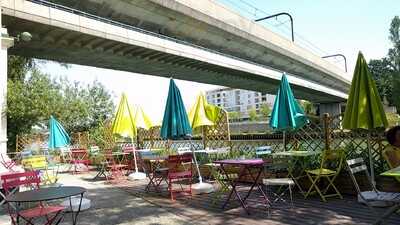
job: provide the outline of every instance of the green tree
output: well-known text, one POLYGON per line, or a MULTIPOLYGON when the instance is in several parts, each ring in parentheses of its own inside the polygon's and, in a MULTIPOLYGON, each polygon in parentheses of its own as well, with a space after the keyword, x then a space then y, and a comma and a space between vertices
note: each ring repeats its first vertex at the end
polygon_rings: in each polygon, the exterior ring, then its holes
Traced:
POLYGON ((21 57, 9 57, 9 64, 11 73, 8 80, 7 111, 8 127, 8 145, 9 149, 15 149, 15 138, 17 134, 28 133, 32 132, 33 127, 38 126, 45 129, 50 115, 54 115, 64 126, 70 132, 87 131, 95 128, 101 126, 101 122, 112 117, 114 106, 109 91, 100 83, 95 81, 91 84, 84 86, 76 82, 71 82, 66 79, 52 80, 49 75, 41 73, 36 67, 34 62, 21 57))
POLYGON ((240 112, 236 111, 230 111, 232 112, 228 112, 228 114, 229 120, 233 121, 237 121, 239 120, 241 116, 240 112))
POLYGON ((261 104, 260 109, 260 113, 263 119, 267 119, 270 115, 271 114, 271 110, 269 106, 268 105, 264 103, 265 104, 261 104))
POLYGON ((248 113, 250 121, 257 121, 258 119, 258 115, 256 110, 254 107, 252 108, 248 111, 248 113))
POLYGON ((378 91, 382 99, 386 98, 391 106, 392 105, 397 106, 398 112, 400 109, 400 20, 399 16, 395 16, 392 20, 389 30, 389 39, 392 43, 392 48, 389 49, 388 54, 385 58, 381 59, 370 60, 369 64, 369 68, 372 74, 377 86, 378 91))
POLYGON ((316 115, 316 108, 313 103, 310 102, 305 100, 299 100, 299 102, 304 111, 307 115, 316 115))

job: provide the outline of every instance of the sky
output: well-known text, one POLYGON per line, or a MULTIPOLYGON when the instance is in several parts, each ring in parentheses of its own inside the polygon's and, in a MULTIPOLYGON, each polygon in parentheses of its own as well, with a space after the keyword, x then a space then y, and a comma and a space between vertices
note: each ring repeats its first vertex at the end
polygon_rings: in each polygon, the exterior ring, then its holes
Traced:
MULTIPOLYGON (((358 51, 362 51, 367 60, 372 59, 378 59, 384 57, 391 45, 388 39, 390 22, 395 15, 400 15, 400 5, 397 0, 311 0, 218 0, 244 16, 253 19, 284 11, 290 13, 294 19, 295 42, 299 44, 321 56, 340 53, 345 55, 348 61, 349 77, 352 74, 358 51)), ((73 81, 78 81, 84 84, 91 83, 96 80, 105 85, 113 94, 113 99, 117 105, 121 92, 126 93, 130 102, 134 105, 140 105, 149 116, 157 123, 162 120, 168 89, 169 79, 146 75, 75 65, 67 69, 56 63, 51 62, 41 66, 43 71, 54 77, 64 76, 73 81)), ((216 88, 216 86, 177 80, 177 85, 180 89, 187 111, 194 102, 196 97, 200 92, 216 88)), ((284 17, 280 17, 278 21, 261 22, 264 26, 281 35, 290 38, 287 22, 280 26, 276 26, 288 20, 284 17)), ((341 61, 336 59, 329 59, 339 66, 343 66, 341 61)))

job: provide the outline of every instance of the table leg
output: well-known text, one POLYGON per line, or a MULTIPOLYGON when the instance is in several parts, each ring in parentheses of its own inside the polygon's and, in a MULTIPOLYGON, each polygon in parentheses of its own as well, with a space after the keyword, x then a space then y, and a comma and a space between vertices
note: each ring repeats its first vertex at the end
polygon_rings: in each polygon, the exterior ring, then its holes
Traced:
POLYGON ((72 224, 75 225, 77 224, 77 219, 79 214, 81 210, 81 206, 83 197, 83 192, 80 196, 80 201, 77 212, 75 213, 74 214, 72 203, 72 197, 69 198, 70 202, 70 207, 72 219, 72 224))
POLYGON ((268 204, 270 204, 270 202, 268 198, 265 193, 257 182, 259 178, 263 171, 263 167, 259 167, 257 168, 258 170, 256 178, 254 178, 253 174, 251 172, 251 167, 245 166, 247 167, 245 167, 253 181, 253 183, 245 198, 243 198, 243 201, 247 201, 245 200, 249 197, 255 186, 257 186, 257 188, 262 195, 263 199, 264 198, 266 206, 268 204))
POLYGON ((231 180, 228 175, 223 165, 224 164, 221 164, 221 168, 225 175, 227 176, 229 184, 232 186, 232 189, 229 195, 222 208, 224 209, 229 202, 231 198, 233 193, 235 193, 236 196, 240 202, 242 206, 245 210, 248 215, 250 215, 250 213, 247 208, 244 202, 240 196, 236 189, 238 183, 243 175, 244 175, 245 167, 241 167, 239 175, 237 179, 235 180, 231 180))

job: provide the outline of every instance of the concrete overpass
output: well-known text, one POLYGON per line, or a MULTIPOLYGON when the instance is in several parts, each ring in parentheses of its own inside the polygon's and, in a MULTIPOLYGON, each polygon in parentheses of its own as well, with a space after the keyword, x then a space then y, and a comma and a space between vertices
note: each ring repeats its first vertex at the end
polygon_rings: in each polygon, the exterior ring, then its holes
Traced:
MULTIPOLYGON (((20 43, 9 50, 14 54, 78 64, 107 68, 181 79, 258 91, 266 93, 275 93, 282 71, 285 71, 292 75, 289 79, 294 86, 296 97, 321 103, 344 101, 350 83, 343 72, 324 60, 297 46, 290 41, 273 34, 261 26, 247 20, 253 27, 255 34, 248 33, 248 41, 234 39, 232 30, 230 36, 222 32, 219 36, 229 43, 205 41, 202 47, 144 30, 102 19, 67 8, 62 8, 40 1, 10 0, 3 2, 3 22, 12 36, 20 32, 27 31, 33 34, 33 41, 25 43, 20 43), (231 46, 232 51, 215 51, 205 47, 213 48, 215 44, 227 49, 226 45, 231 46), (265 39, 251 40, 257 36, 266 37, 265 39), (225 40, 231 37, 231 42, 225 40), (263 41, 263 45, 257 43, 263 41)), ((162 14, 162 10, 152 5, 147 5, 152 2, 139 0, 126 5, 126 1, 112 1, 113 5, 108 5, 107 1, 100 1, 108 7, 115 5, 123 12, 137 13, 132 9, 141 7, 162 14)), ((183 3, 189 4, 188 1, 160 1, 156 4, 165 4, 166 16, 187 20, 177 15, 171 15, 169 7, 179 11, 183 3)), ((184 38, 203 28, 194 25, 185 33, 185 25, 179 34, 184 38)), ((208 13, 212 16, 231 12, 221 6, 208 13)), ((139 10, 137 14, 145 19, 153 18, 153 14, 147 16, 139 10)), ((205 10, 203 4, 193 5, 193 10, 205 10)), ((243 19, 234 13, 230 20, 243 19)), ((219 6, 214 2, 204 1, 212 6, 219 6)), ((89 4, 97 1, 84 1, 75 1, 89 4)), ((207 39, 207 34, 199 35, 200 38, 207 39)), ((216 17, 209 25, 218 23, 216 17)), ((58 1, 61 3, 74 2, 74 1, 58 1)), ((214 33, 210 28, 211 40, 214 33)), ((159 22, 165 19, 156 17, 159 22)), ((83 9, 94 7, 90 5, 83 9)))
MULTIPOLYGON (((2 9, 1 24, 7 28, 10 35, 14 36, 24 31, 30 32, 34 38, 29 42, 19 42, 8 50, 10 54, 20 55, 69 63, 86 65, 200 82, 258 91, 265 93, 275 93, 282 71, 286 71, 295 93, 296 97, 319 103, 335 103, 345 101, 350 82, 343 71, 317 56, 291 42, 271 32, 265 28, 236 14, 213 1, 163 0, 145 0, 125 1, 121 0, 109 1, 103 0, 53 1, 96 14, 91 14, 43 1, 3 0, 1 4, 2 9)), ((6 77, 3 73, 0 77, 4 93, 6 77)), ((7 45, 2 46, 3 55, 7 54, 7 45)), ((9 39, 4 33, 3 40, 9 39)), ((5 68, 3 59, 0 65, 5 68)))

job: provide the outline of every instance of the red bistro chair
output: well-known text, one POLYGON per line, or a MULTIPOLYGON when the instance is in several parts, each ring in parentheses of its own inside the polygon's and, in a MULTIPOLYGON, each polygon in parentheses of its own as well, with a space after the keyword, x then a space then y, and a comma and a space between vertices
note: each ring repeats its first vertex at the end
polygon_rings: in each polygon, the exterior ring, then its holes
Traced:
POLYGON ((106 178, 109 182, 113 181, 118 182, 124 180, 125 176, 124 175, 124 171, 127 167, 127 165, 119 163, 115 158, 115 156, 112 151, 113 150, 107 150, 106 149, 105 154, 106 172, 107 170, 106 178))
POLYGON ((16 163, 14 160, 10 159, 8 155, 3 153, 4 154, 0 154, 1 159, 0 160, 1 164, 8 170, 11 171, 15 171, 16 163))
POLYGON ((89 166, 90 162, 89 153, 86 149, 80 148, 82 149, 71 149, 71 158, 70 163, 73 167, 72 173, 75 174, 81 172, 88 172, 89 170, 89 166), (83 170, 80 171, 77 169, 83 165, 84 166, 83 170))
POLYGON ((192 154, 185 154, 181 155, 170 155, 168 158, 168 187, 170 194, 171 200, 174 201, 174 197, 176 193, 182 193, 191 195, 192 191, 191 184, 192 186, 192 177, 193 171, 192 158, 192 154), (178 184, 180 188, 178 189, 174 189, 174 184, 178 184), (186 180, 187 183, 183 184, 186 180), (183 186, 185 184, 186 188, 183 186))
MULTIPOLYGON (((64 211, 65 207, 61 206, 54 205, 52 206, 44 204, 40 201, 38 206, 32 208, 21 210, 17 214, 12 204, 7 202, 9 215, 10 215, 12 224, 15 225, 19 224, 19 218, 25 220, 27 224, 33 224, 33 220, 37 218, 46 218, 47 222, 46 224, 52 224, 56 220, 57 216, 64 211)), ((14 173, 1 176, 2 184, 4 190, 6 194, 10 194, 12 191, 14 189, 26 186, 30 188, 39 189, 40 182, 39 171, 30 171, 26 172, 14 173)), ((57 225, 62 218, 61 216, 56 223, 57 225)))
MULTIPOLYGON (((123 156, 121 163, 122 164, 126 165, 126 168, 128 172, 130 172, 134 171, 135 165, 134 159, 134 155, 136 151, 135 152, 135 147, 131 145, 126 146, 122 147, 122 151, 124 155, 123 156)), ((137 154, 136 155, 137 157, 137 154)))

